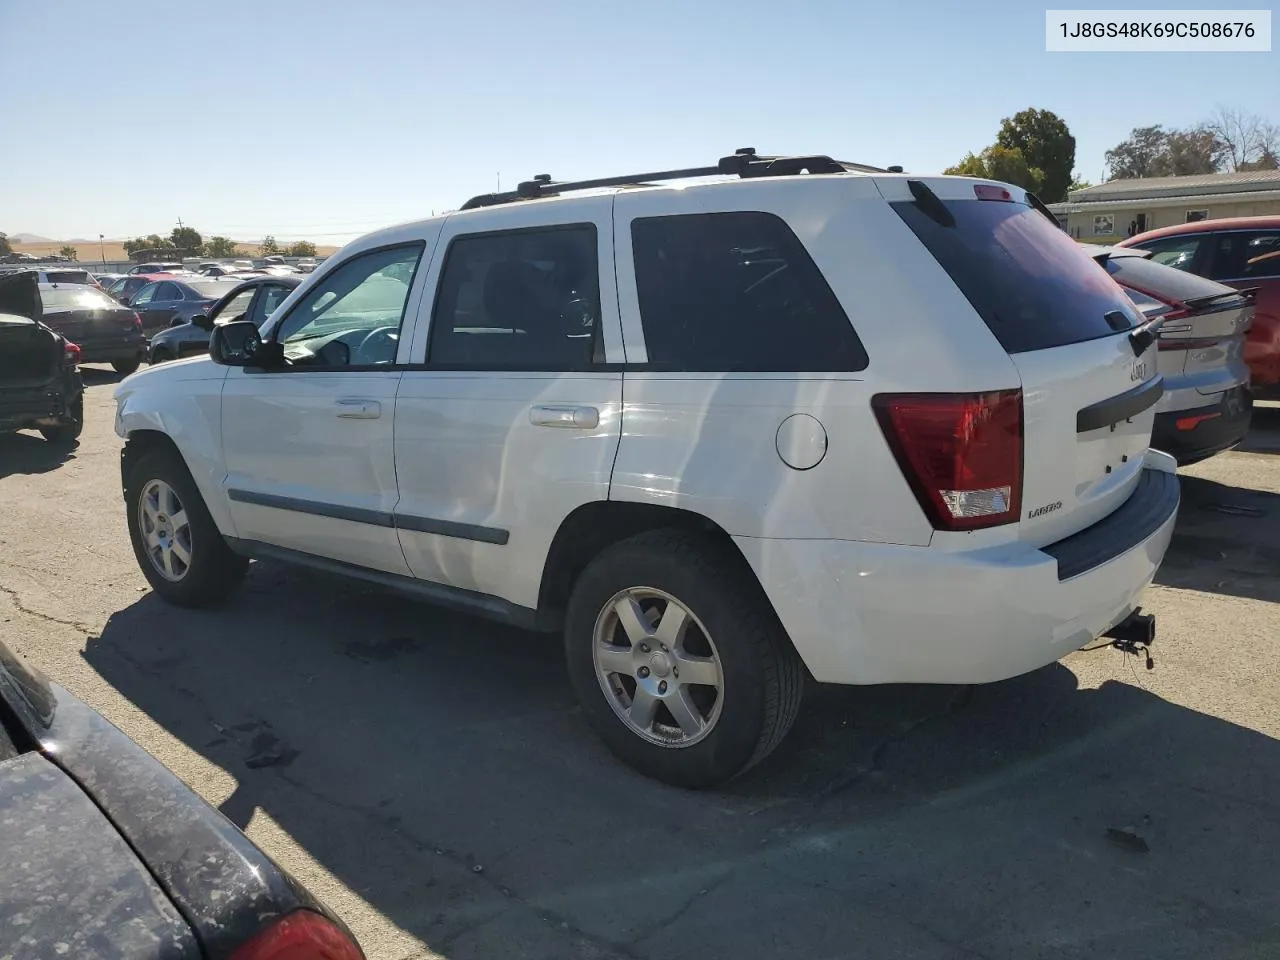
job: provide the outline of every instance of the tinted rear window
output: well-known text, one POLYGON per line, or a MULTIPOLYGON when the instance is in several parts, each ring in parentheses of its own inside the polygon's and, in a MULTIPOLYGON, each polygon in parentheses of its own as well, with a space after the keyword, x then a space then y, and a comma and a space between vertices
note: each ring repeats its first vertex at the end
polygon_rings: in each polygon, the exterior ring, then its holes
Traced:
POLYGON ((1142 320, 1125 293, 1073 240, 1041 214, 1020 203, 975 200, 941 200, 954 219, 954 225, 943 225, 931 217, 914 201, 894 202, 893 208, 939 262, 1008 353, 1019 353, 1061 346, 1112 335, 1142 320))
POLYGON ((71 271, 46 271, 47 282, 56 283, 91 284, 94 282, 86 271, 73 270, 71 271))
POLYGON ((778 216, 760 211, 666 216, 634 220, 632 228, 636 283, 649 363, 656 369, 711 372, 744 371, 822 372, 859 371, 869 365, 867 356, 839 301, 791 228, 778 216))
POLYGON ((120 305, 105 294, 95 289, 72 285, 55 289, 41 288, 41 299, 45 308, 77 310, 119 309, 120 305))
POLYGON ((235 282, 212 280, 205 281, 192 281, 185 284, 188 288, 196 291, 200 296, 210 299, 219 299, 236 286, 235 282))
POLYGON ((1108 258, 1105 264, 1107 271, 1123 285, 1133 287, 1167 301, 1184 302, 1189 299, 1227 295, 1235 292, 1232 288, 1187 272, 1137 257, 1122 256, 1108 258))

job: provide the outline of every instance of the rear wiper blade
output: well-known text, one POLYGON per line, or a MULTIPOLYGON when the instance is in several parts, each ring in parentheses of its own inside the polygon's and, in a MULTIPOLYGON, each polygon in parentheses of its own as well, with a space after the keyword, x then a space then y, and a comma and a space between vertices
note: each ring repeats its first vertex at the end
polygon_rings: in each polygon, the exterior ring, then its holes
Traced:
POLYGON ((929 186, 920 180, 907 180, 907 186, 921 211, 943 227, 954 227, 956 223, 955 218, 943 202, 929 186))
POLYGON ((1192 309, 1220 300, 1232 297, 1241 297, 1247 299, 1253 299, 1260 288, 1255 286, 1250 288, 1232 289, 1218 294, 1189 298, 1182 301, 1185 306, 1192 309))
POLYGON ((1129 341, 1136 357, 1140 357, 1157 339, 1159 332, 1165 321, 1165 317, 1157 317, 1147 321, 1134 329, 1129 334, 1129 341))

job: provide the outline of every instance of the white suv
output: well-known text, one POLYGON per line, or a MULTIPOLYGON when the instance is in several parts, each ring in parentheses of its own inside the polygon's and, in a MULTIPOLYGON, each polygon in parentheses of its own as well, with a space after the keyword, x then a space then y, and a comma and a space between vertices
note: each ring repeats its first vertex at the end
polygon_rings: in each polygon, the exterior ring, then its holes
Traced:
POLYGON ((494 618, 563 633, 569 670, 587 716, 612 751, 647 774, 682 785, 711 785, 768 755, 794 721, 806 676, 841 684, 992 682, 1038 668, 1100 636, 1125 632, 1170 540, 1179 497, 1172 459, 1147 450, 1160 383, 1148 329, 1122 291, 1016 187, 957 177, 914 177, 816 158, 763 158, 743 150, 713 167, 559 185, 542 176, 510 194, 478 196, 459 212, 372 233, 330 258, 287 298, 262 329, 235 322, 215 328, 208 357, 164 365, 127 378, 116 392, 129 530, 141 568, 161 598, 192 607, 226 599, 254 557, 275 558, 350 575, 494 618))

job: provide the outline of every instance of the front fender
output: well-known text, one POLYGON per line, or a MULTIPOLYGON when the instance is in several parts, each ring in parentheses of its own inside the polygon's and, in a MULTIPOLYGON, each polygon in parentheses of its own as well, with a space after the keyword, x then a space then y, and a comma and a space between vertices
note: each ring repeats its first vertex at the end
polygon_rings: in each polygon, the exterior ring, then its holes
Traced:
POLYGON ((128 442, 145 431, 161 434, 172 442, 183 458, 218 529, 226 536, 237 536, 223 487, 225 474, 221 437, 221 394, 227 369, 200 358, 193 361, 180 361, 153 369, 126 379, 117 390, 116 433, 128 442))

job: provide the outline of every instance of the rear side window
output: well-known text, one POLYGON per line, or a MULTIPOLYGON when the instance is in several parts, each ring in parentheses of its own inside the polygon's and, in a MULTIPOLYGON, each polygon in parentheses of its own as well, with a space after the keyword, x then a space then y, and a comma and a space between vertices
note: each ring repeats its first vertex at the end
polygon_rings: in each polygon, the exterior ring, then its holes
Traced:
POLYGON ((631 224, 639 305, 649 363, 657 369, 694 372, 845 372, 866 369, 868 358, 843 308, 797 237, 781 218, 759 211, 641 218, 631 224))
POLYGON ((1172 237, 1142 242, 1135 245, 1152 253, 1152 262, 1185 271, 1191 271, 1205 239, 1203 235, 1185 237, 1172 237))
POLYGON ((1233 280, 1244 280, 1280 277, 1280 230, 1242 231, 1224 233, 1218 237, 1211 275, 1216 279, 1233 280))
POLYGON ((461 236, 453 240, 448 249, 433 312, 428 363, 474 369, 573 370, 603 360, 600 333, 599 277, 596 228, 589 223, 570 226, 461 236))
POLYGON ((1235 293, 1232 289, 1223 285, 1186 272, 1164 266, 1139 257, 1121 256, 1108 258, 1105 264, 1107 271, 1121 284, 1144 292, 1166 301, 1184 302, 1196 298, 1211 297, 1235 293))
POLYGON ((1062 346, 1108 336, 1142 321, 1132 302, 1087 253, 1045 216, 1022 203, 976 200, 940 200, 955 222, 942 224, 914 201, 894 202, 892 206, 949 275, 1008 353, 1020 353, 1062 346))

